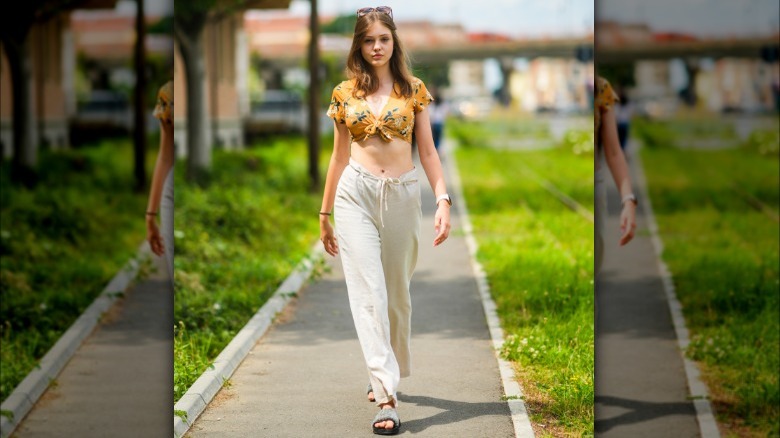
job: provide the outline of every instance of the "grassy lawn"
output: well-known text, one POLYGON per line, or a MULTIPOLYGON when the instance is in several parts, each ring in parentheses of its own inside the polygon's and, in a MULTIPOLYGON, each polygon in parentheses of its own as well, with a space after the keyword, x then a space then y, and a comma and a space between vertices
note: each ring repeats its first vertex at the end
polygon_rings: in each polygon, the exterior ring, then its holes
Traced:
MULTIPOLYGON (((725 150, 683 150, 666 147, 646 147, 641 151, 654 211, 665 248, 663 257, 673 274, 675 285, 692 339, 687 355, 698 362, 711 393, 713 405, 724 436, 779 436, 780 392, 778 377, 780 366, 780 247, 780 228, 777 219, 780 196, 780 166, 777 149, 779 140, 776 132, 755 132, 742 147, 725 150)), ((676 132, 676 127, 658 123, 645 125, 646 132, 658 128, 663 134, 676 132)))
POLYGON ((318 215, 322 193, 307 194, 308 182, 305 139, 301 137, 277 138, 241 152, 214 151, 213 173, 211 185, 206 190, 189 185, 183 180, 185 162, 177 163, 176 175, 175 256, 174 401, 179 399, 306 255, 319 235, 318 215))
MULTIPOLYGON (((63 152, 40 151, 40 182, 35 189, 26 189, 9 183, 10 163, 3 161, 0 176, 2 191, 0 198, 0 341, 0 399, 4 400, 30 371, 57 340, 104 288, 108 282, 135 253, 145 237, 144 213, 148 194, 133 194, 132 145, 128 140, 114 140, 63 152)), ((158 149, 151 146, 146 168, 150 175, 158 149)), ((156 145, 156 140, 150 139, 149 145, 156 145)))
MULTIPOLYGON (((464 145, 455 152, 479 250, 478 258, 485 268, 506 337, 502 355, 513 363, 525 395, 525 401, 537 434, 541 436, 593 436, 594 368, 593 269, 593 223, 567 207, 540 183, 538 176, 542 177, 592 212, 593 186, 593 148, 582 147, 581 140, 587 136, 592 146, 592 136, 585 132, 568 135, 563 143, 547 150, 525 151, 494 150, 477 146, 461 136, 462 126, 452 126, 450 133, 464 145)), ((553 141, 538 128, 529 130, 542 141, 553 141)), ((491 135, 487 130, 480 135, 491 135)))

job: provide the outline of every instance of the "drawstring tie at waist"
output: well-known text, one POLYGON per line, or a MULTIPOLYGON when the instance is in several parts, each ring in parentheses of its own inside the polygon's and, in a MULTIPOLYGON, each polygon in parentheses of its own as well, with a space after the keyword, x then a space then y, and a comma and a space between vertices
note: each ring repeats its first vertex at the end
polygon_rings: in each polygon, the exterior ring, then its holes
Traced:
POLYGON ((403 185, 409 183, 418 182, 417 178, 407 178, 379 177, 368 172, 352 163, 350 165, 363 179, 367 178, 376 180, 380 182, 379 193, 380 215, 380 221, 383 228, 384 228, 383 215, 382 210, 386 211, 388 210, 387 197, 387 190, 392 185, 403 185))

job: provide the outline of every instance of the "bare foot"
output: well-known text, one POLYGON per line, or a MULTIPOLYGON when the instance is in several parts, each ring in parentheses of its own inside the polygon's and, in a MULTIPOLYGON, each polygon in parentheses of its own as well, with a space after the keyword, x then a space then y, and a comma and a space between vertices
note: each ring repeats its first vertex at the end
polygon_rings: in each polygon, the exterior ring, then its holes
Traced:
MULTIPOLYGON (((387 421, 382 421, 375 423, 374 422, 374 426, 378 428, 391 429, 394 427, 394 422, 391 420, 385 420, 387 421)), ((395 408, 394 403, 387 403, 383 404, 380 404, 380 409, 393 409, 395 408)))

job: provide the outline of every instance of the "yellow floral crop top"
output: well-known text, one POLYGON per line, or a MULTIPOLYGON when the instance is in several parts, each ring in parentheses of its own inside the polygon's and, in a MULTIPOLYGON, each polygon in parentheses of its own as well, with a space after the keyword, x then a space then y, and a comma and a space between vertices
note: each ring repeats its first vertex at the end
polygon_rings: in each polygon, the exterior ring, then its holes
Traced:
POLYGON ((153 113, 154 117, 169 123, 173 121, 173 108, 174 102, 173 85, 173 81, 169 81, 162 86, 158 92, 157 102, 153 113))
POLYGON ((619 99, 616 93, 607 80, 601 77, 597 77, 596 82, 594 105, 594 127, 596 151, 594 155, 595 161, 595 169, 597 172, 600 168, 601 155, 603 151, 602 138, 601 130, 603 113, 606 113, 619 99))
POLYGON ((411 143, 414 126, 415 114, 423 110, 433 99, 422 81, 415 77, 412 81, 412 96, 406 99, 401 96, 394 87, 390 96, 378 117, 372 112, 366 100, 361 97, 355 97, 352 93, 355 86, 355 79, 342 82, 334 88, 327 115, 340 124, 346 124, 354 140, 361 141, 378 134, 385 142, 390 142, 394 136, 411 143))

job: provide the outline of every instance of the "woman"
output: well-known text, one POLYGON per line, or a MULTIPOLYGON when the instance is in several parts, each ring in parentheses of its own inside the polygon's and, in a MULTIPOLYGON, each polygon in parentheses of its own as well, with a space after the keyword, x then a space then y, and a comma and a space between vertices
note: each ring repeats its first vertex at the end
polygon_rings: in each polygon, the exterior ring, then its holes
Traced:
POLYGON ((627 163, 618 139, 615 110, 614 105, 618 98, 611 86, 604 78, 598 77, 596 83, 596 87, 594 119, 594 131, 597 135, 596 160, 595 166, 596 172, 595 198, 596 202, 595 235, 595 262, 594 277, 599 271, 603 260, 604 242, 604 223, 607 212, 605 180, 601 163, 603 156, 622 198, 622 209, 620 220, 621 236, 619 242, 622 247, 633 239, 636 227, 635 214, 637 199, 633 192, 627 163))
POLYGON ((395 410, 398 403, 396 394, 400 378, 410 375, 410 340, 411 302, 409 292, 410 278, 416 265, 421 217, 420 189, 417 170, 413 164, 411 140, 413 132, 418 140, 420 161, 436 197, 435 231, 434 246, 441 244, 449 236, 451 199, 447 193, 440 160, 434 146, 427 106, 432 99, 424 84, 410 74, 402 44, 398 38, 390 7, 359 9, 352 45, 347 60, 348 79, 334 88, 328 113, 335 123, 334 147, 327 174, 320 216, 321 240, 327 253, 333 256, 341 254, 352 315, 369 373, 368 399, 376 402, 380 409, 373 422, 373 433, 387 435, 399 433, 400 421, 395 410), (336 233, 328 220, 335 213, 336 233))
POLYGON ((173 190, 174 143, 173 130, 173 84, 171 80, 159 90, 157 103, 153 115, 159 119, 161 128, 160 151, 158 155, 153 175, 146 215, 147 240, 153 253, 159 256, 165 255, 170 280, 173 281, 173 205, 174 201, 173 190), (162 235, 157 224, 158 204, 162 213, 161 219, 162 235))

